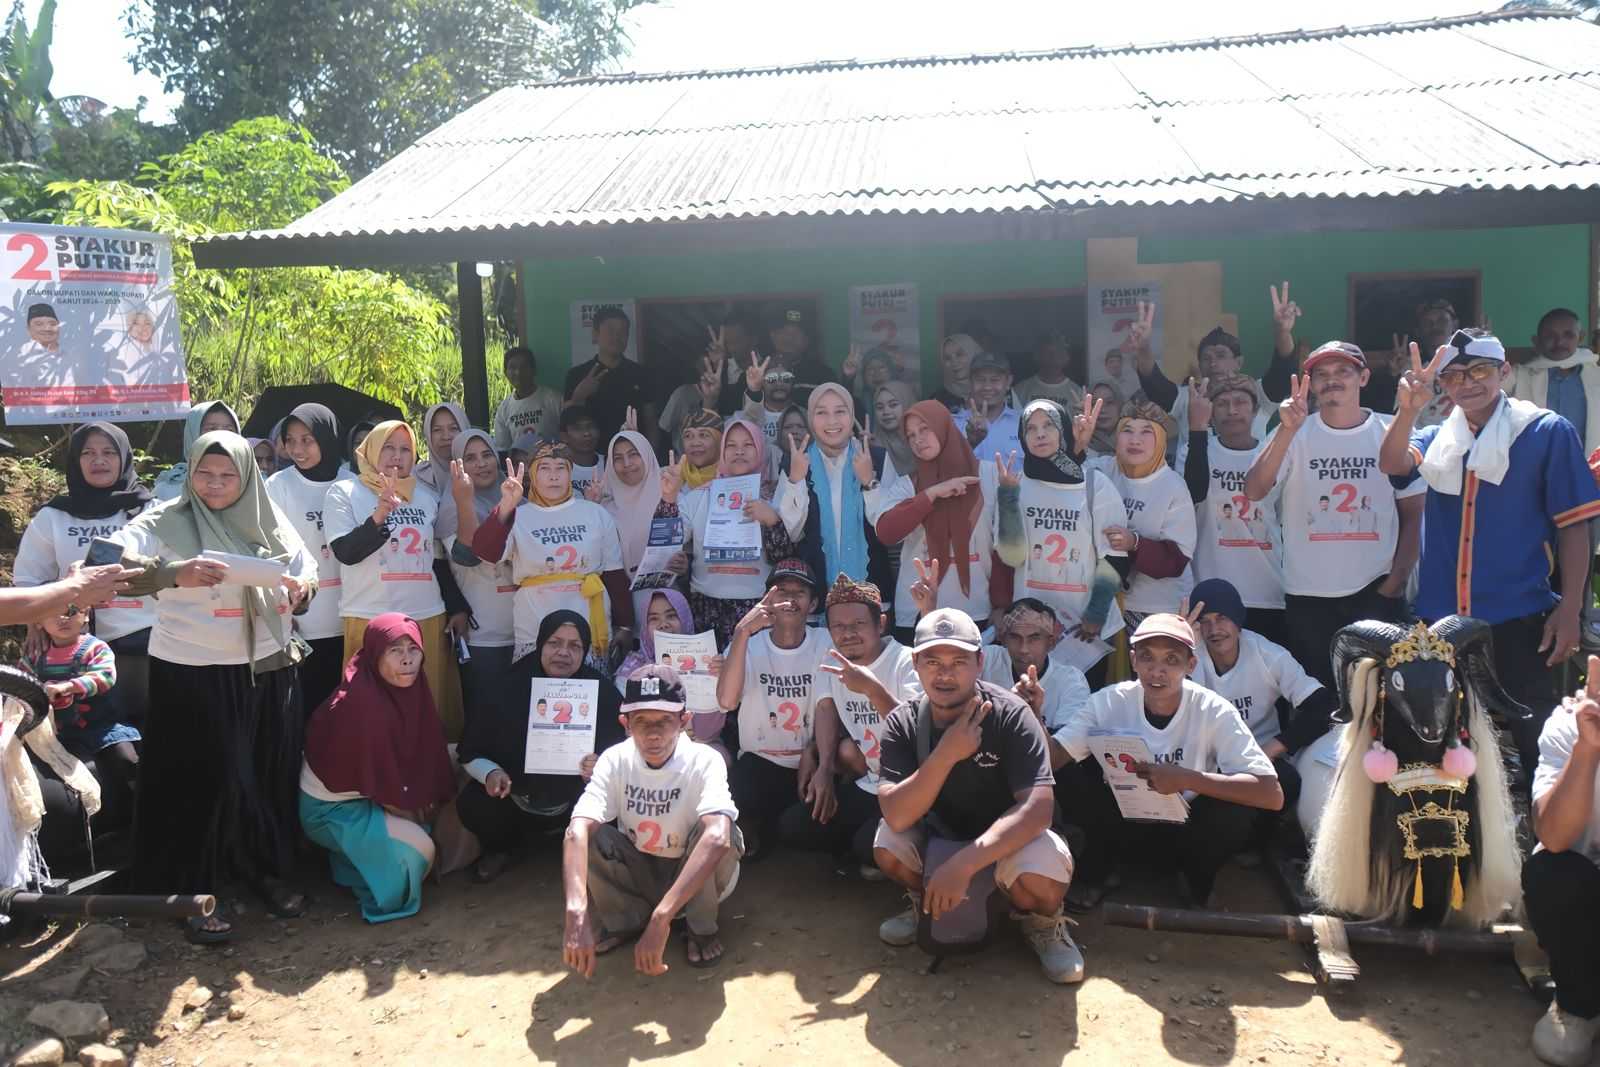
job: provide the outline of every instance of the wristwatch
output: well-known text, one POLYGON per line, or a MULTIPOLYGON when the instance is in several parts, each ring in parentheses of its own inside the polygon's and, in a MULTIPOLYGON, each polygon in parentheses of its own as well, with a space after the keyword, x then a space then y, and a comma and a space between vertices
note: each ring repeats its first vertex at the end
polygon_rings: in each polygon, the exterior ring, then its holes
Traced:
POLYGON ((861 487, 864 493, 865 492, 876 490, 879 487, 881 479, 875 476, 871 482, 861 487))

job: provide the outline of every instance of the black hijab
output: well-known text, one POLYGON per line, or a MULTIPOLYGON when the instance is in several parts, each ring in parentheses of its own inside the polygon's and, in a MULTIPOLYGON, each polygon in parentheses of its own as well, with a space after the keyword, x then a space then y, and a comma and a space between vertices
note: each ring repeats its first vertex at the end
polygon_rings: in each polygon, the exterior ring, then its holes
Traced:
POLYGON ((583 646, 583 658, 572 678, 598 681, 598 704, 596 724, 596 752, 602 752, 625 737, 619 722, 621 697, 614 683, 587 663, 592 644, 591 630, 584 616, 569 609, 548 613, 541 622, 533 651, 516 661, 507 672, 502 699, 495 708, 481 708, 469 717, 457 755, 462 765, 484 756, 499 765, 513 780, 515 792, 544 807, 573 802, 585 785, 578 775, 528 775, 523 772, 533 678, 550 678, 542 663, 542 649, 560 627, 569 623, 576 628, 583 646))
POLYGON ((65 472, 67 491, 51 499, 44 506, 54 508, 80 519, 103 519, 122 512, 138 512, 151 500, 151 492, 139 483, 128 438, 122 429, 109 422, 97 421, 81 425, 71 434, 66 451, 65 472), (89 485, 83 474, 80 461, 82 452, 91 433, 102 434, 112 441, 119 453, 120 469, 118 477, 109 487, 97 488, 89 485))
POLYGON ((1056 402, 1046 399, 1036 399, 1024 408, 1019 424, 1019 434, 1023 440, 1023 475, 1036 480, 1057 484, 1074 485, 1085 481, 1085 472, 1069 450, 1073 440, 1064 409, 1056 402), (1059 442, 1056 452, 1049 458, 1034 456, 1026 447, 1026 432, 1028 417, 1035 412, 1043 412, 1058 430, 1059 442))
POLYGON ((370 417, 358 421, 350 430, 345 439, 345 454, 349 456, 349 469, 358 476, 361 472, 358 465, 357 454, 358 439, 364 440, 365 436, 378 424, 370 417))
POLYGON ((321 452, 320 461, 310 469, 296 468, 303 477, 312 482, 330 482, 337 476, 343 458, 336 417, 330 409, 323 405, 315 403, 305 403, 294 408, 280 429, 279 439, 272 442, 275 446, 281 445, 290 421, 300 422, 314 437, 321 452))

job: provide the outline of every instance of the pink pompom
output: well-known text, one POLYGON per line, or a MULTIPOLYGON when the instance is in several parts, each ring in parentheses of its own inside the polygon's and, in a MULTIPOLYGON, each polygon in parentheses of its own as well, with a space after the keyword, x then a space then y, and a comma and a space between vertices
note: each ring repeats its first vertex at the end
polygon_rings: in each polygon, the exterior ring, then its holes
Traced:
POLYGON ((1476 757, 1473 751, 1464 745, 1458 745, 1447 748, 1442 761, 1442 770, 1447 775, 1460 779, 1470 778, 1476 771, 1476 757))
POLYGON ((1368 778, 1375 783, 1380 784, 1386 783, 1397 774, 1399 769, 1397 756, 1378 741, 1374 741, 1372 746, 1363 758, 1363 768, 1368 778))

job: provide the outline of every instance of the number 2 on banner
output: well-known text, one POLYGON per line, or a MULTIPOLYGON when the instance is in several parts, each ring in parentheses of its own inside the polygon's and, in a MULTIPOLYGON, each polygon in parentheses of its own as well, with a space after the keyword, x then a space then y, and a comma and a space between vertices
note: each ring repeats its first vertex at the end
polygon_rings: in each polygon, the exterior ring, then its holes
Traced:
POLYGON ((53 281, 53 276, 48 270, 39 269, 48 259, 49 250, 44 240, 37 235, 24 233, 11 235, 6 245, 8 252, 29 252, 29 258, 12 276, 14 280, 33 281, 53 281))

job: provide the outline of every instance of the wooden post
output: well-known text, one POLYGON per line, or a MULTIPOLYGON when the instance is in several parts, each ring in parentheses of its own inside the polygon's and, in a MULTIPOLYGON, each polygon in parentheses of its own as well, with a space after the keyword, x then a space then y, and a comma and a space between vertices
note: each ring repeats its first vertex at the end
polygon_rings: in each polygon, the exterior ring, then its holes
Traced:
MULTIPOLYGON (((1302 943, 1314 943, 1317 936, 1311 916, 1221 912, 1149 907, 1108 903, 1102 906, 1107 924, 1163 931, 1216 934, 1287 940, 1302 943)), ((1357 921, 1342 924, 1349 944, 1377 944, 1420 950, 1431 956, 1443 951, 1511 954, 1515 936, 1523 929, 1516 925, 1494 926, 1487 930, 1408 928, 1357 921)))
POLYGON ((457 264, 459 316, 459 332, 462 355, 462 383, 467 416, 476 427, 489 427, 490 421, 482 282, 476 272, 476 262, 462 261, 457 264))

